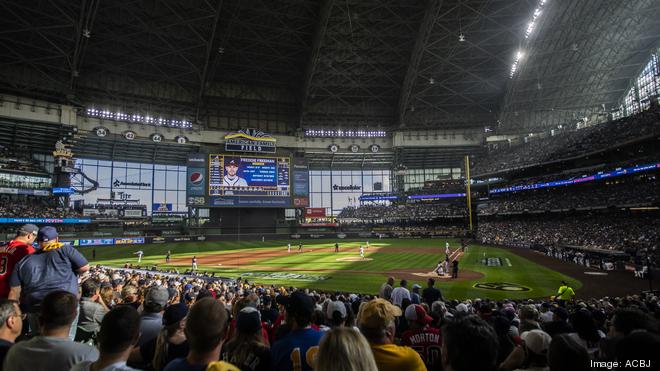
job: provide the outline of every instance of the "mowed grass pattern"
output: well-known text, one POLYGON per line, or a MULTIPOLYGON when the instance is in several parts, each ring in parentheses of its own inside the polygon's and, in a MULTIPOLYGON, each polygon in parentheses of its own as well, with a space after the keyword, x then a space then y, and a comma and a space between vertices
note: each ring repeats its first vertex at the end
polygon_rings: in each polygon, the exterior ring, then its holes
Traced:
MULTIPOLYGON (((334 291, 348 291, 375 294, 390 272, 415 269, 420 272, 428 272, 435 268, 438 261, 444 257, 444 239, 384 239, 370 241, 370 248, 365 251, 365 256, 373 261, 343 262, 335 260, 344 257, 360 257, 356 249, 366 241, 339 240, 341 252, 336 254, 330 250, 334 247, 335 240, 311 240, 303 241, 305 253, 297 253, 297 240, 292 241, 292 252, 284 256, 265 258, 249 264, 251 268, 200 265, 200 270, 214 272, 220 276, 236 278, 248 272, 269 273, 301 273, 307 276, 322 276, 328 278, 322 281, 258 278, 249 280, 266 285, 282 285, 334 291)), ((505 249, 474 245, 470 245, 466 253, 460 260, 460 268, 480 272, 486 276, 480 279, 467 281, 440 281, 436 283, 446 297, 454 299, 473 298, 489 298, 498 299, 511 298, 546 297, 555 294, 561 280, 567 280, 577 291, 582 284, 578 281, 518 256, 505 249), (478 282, 503 282, 522 285, 532 290, 525 292, 500 291, 472 287, 478 282), (501 258, 503 266, 489 267, 482 264, 482 258, 501 258)), ((256 251, 276 250, 285 252, 288 241, 235 241, 231 242, 200 242, 102 247, 96 247, 96 259, 92 263, 120 267, 127 262, 135 264, 137 260, 136 251, 144 251, 142 266, 157 264, 161 268, 177 267, 182 272, 190 265, 166 265, 164 258, 167 251, 171 250, 173 259, 181 258, 190 259, 194 254, 199 258, 209 254, 240 253, 246 258, 256 251)), ((425 277, 409 281, 409 289, 415 282, 425 287, 425 277)), ((87 258, 91 259, 92 247, 79 248, 87 258)), ((460 246, 457 240, 449 240, 452 250, 460 246)))

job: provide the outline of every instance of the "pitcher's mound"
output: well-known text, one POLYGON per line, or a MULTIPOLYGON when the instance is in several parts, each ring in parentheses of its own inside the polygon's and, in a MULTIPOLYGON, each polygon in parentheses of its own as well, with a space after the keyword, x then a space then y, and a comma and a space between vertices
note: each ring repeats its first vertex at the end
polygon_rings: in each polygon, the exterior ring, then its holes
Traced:
POLYGON ((351 257, 344 257, 342 258, 337 258, 336 261, 352 262, 363 261, 371 261, 374 259, 370 258, 351 257))

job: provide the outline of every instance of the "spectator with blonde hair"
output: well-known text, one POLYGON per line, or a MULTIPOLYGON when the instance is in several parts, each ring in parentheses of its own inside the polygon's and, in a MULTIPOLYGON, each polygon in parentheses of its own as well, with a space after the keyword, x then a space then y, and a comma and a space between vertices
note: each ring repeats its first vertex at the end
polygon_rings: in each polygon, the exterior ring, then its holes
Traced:
POLYGON ((315 370, 318 371, 377 371, 378 368, 369 344, 364 336, 358 331, 352 328, 339 326, 332 329, 325 334, 320 343, 315 370))

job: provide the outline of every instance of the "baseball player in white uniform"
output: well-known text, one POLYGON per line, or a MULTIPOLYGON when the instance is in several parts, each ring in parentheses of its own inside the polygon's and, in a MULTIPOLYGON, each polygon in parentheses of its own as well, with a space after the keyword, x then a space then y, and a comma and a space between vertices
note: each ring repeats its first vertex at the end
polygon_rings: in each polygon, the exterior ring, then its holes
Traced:
POLYGON ((450 250, 449 247, 450 245, 448 241, 446 241, 445 248, 445 252, 447 255, 450 254, 450 250))
POLYGON ((138 257, 138 263, 140 263, 143 255, 145 253, 141 250, 138 250, 138 251, 133 254, 136 254, 138 257))
POLYGON ((290 253, 291 251, 291 243, 288 243, 287 248, 287 252, 290 253))
POLYGON ((360 256, 363 260, 364 258, 364 246, 361 245, 359 250, 360 254, 360 256))
POLYGON ((238 176, 237 173, 239 164, 236 160, 232 159, 225 165, 226 174, 223 179, 223 186, 240 187, 247 187, 248 185, 245 179, 238 176))

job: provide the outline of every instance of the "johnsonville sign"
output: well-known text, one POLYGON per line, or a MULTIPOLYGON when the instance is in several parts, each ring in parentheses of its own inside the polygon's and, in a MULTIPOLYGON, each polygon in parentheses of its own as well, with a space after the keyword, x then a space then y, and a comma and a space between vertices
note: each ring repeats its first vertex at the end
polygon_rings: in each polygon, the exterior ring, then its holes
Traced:
POLYGON ((268 153, 276 153, 276 139, 271 136, 271 135, 257 129, 251 129, 244 129, 228 134, 224 137, 225 141, 225 151, 245 152, 268 153))

